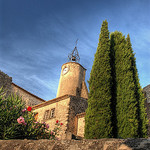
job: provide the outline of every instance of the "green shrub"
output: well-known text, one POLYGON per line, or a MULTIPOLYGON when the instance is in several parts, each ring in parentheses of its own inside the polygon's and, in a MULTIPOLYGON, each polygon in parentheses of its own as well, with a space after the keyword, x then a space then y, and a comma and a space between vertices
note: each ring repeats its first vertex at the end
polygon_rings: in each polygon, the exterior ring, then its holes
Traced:
POLYGON ((16 95, 10 95, 9 97, 5 97, 5 93, 3 91, 1 87, 0 92, 0 139, 5 139, 16 138, 17 132, 17 131, 19 128, 18 123, 16 121, 16 117, 17 119, 20 115, 20 113, 23 107, 24 107, 24 103, 22 102, 21 98, 20 98, 16 95))
POLYGON ((32 109, 30 106, 26 108, 25 109, 25 105, 20 97, 16 95, 11 94, 9 97, 5 97, 5 94, 1 87, 0 92, 0 139, 44 139, 56 139, 57 136, 60 129, 63 124, 61 123, 57 120, 55 126, 54 130, 47 130, 49 129, 49 125, 44 122, 42 123, 37 122, 35 119, 35 113, 31 111, 32 109))

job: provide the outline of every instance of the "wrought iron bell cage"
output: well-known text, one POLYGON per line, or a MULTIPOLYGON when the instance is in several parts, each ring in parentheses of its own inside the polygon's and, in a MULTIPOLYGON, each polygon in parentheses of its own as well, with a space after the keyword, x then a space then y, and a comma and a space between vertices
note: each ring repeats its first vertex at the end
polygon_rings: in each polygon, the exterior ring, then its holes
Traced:
MULTIPOLYGON (((79 62, 80 60, 79 54, 76 46, 75 47, 71 54, 68 55, 68 60, 71 62, 79 62)), ((77 45, 77 40, 76 43, 77 45)))

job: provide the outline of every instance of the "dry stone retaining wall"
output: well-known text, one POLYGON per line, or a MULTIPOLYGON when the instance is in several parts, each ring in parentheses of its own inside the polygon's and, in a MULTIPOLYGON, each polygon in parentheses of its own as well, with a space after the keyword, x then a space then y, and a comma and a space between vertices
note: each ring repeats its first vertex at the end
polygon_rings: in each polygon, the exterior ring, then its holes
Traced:
POLYGON ((150 148, 150 139, 99 139, 97 140, 56 140, 57 141, 51 140, 0 140, 0 150, 149 150, 150 148))

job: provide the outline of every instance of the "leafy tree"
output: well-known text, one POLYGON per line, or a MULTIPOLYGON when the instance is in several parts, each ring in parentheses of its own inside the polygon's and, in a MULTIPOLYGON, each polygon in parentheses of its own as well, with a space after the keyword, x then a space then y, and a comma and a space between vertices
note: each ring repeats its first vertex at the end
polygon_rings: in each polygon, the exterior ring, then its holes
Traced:
POLYGON ((126 42, 127 46, 127 49, 129 52, 131 56, 130 58, 131 58, 132 67, 133 73, 134 82, 135 86, 135 91, 136 97, 138 104, 138 116, 139 118, 138 117, 139 121, 139 136, 142 137, 147 137, 147 127, 148 123, 145 107, 144 105, 145 101, 144 95, 142 91, 142 89, 139 82, 138 73, 136 66, 136 60, 133 52, 131 43, 129 34, 128 34, 126 39, 127 43, 126 42))
POLYGON ((110 42, 109 37, 108 24, 106 20, 102 23, 101 31, 99 39, 99 41, 96 53, 90 76, 89 83, 89 90, 90 90, 88 102, 88 107, 86 111, 85 124, 85 138, 89 139, 94 138, 105 138, 112 137, 112 115, 111 106, 112 92, 111 94, 112 83, 110 57, 110 42))

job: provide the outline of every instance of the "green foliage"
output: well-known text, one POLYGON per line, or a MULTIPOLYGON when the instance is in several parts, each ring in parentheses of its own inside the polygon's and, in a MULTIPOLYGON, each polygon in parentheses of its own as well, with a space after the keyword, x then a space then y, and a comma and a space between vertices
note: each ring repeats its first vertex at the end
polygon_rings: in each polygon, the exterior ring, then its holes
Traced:
POLYGON ((90 76, 89 85, 89 90, 90 90, 88 102, 88 107, 86 111, 85 122, 85 138, 89 139, 96 138, 104 138, 111 137, 128 138, 143 137, 147 137, 147 126, 148 122, 146 114, 145 105, 144 107, 145 100, 139 81, 135 58, 132 48, 129 35, 125 38, 122 33, 117 31, 111 34, 109 41, 109 37, 108 24, 105 20, 102 25, 99 41, 95 57, 90 76))
POLYGON ((36 122, 35 118, 35 114, 37 114, 31 111, 32 108, 31 107, 25 108, 25 106, 23 103, 21 98, 16 95, 10 95, 9 97, 5 97, 4 93, 1 87, 0 92, 0 139, 44 139, 56 139, 56 137, 60 134, 58 134, 60 129, 62 125, 62 123, 59 123, 57 119, 54 130, 48 130, 49 126, 49 125, 44 122, 42 123, 36 122))
POLYGON ((21 100, 17 95, 10 95, 10 96, 6 98, 5 95, 5 94, 2 89, 1 87, 0 92, 0 139, 4 139, 15 138, 17 133, 17 131, 19 127, 16 125, 18 124, 16 119, 20 116, 20 113, 22 109, 24 106, 24 105, 21 100))
POLYGON ((89 139, 92 138, 103 138, 112 137, 112 118, 111 105, 111 101, 112 95, 111 97, 112 79, 111 75, 110 54, 110 45, 109 36, 108 25, 107 21, 104 21, 101 28, 101 34, 100 32, 99 42, 93 65, 90 76, 89 85, 89 90, 90 90, 88 102, 88 107, 86 111, 85 124, 85 138, 89 139))
POLYGON ((147 98, 145 98, 142 90, 139 84, 138 83, 139 87, 138 85, 139 100, 139 134, 141 138, 145 138, 149 136, 147 134, 148 122, 147 115, 145 105, 144 106, 146 99, 147 98))
POLYGON ((134 80, 135 87, 135 91, 136 97, 138 104, 138 111, 139 127, 139 136, 142 137, 147 137, 147 131, 148 121, 146 111, 145 105, 144 107, 145 101, 146 99, 145 98, 139 82, 138 72, 136 66, 136 60, 134 56, 134 53, 133 52, 131 43, 129 34, 128 34, 126 39, 127 43, 126 46, 127 44, 127 49, 130 53, 131 55, 130 59, 131 58, 132 67, 134 80))
POLYGON ((113 44, 114 58, 115 70, 115 83, 114 83, 116 87, 116 106, 117 124, 118 136, 123 138, 136 137, 138 136, 138 113, 137 115, 138 109, 138 105, 135 93, 135 88, 133 72, 132 67, 131 59, 131 55, 127 48, 126 44, 126 40, 122 33, 115 31, 117 32, 112 33, 111 36, 111 44, 113 44))

